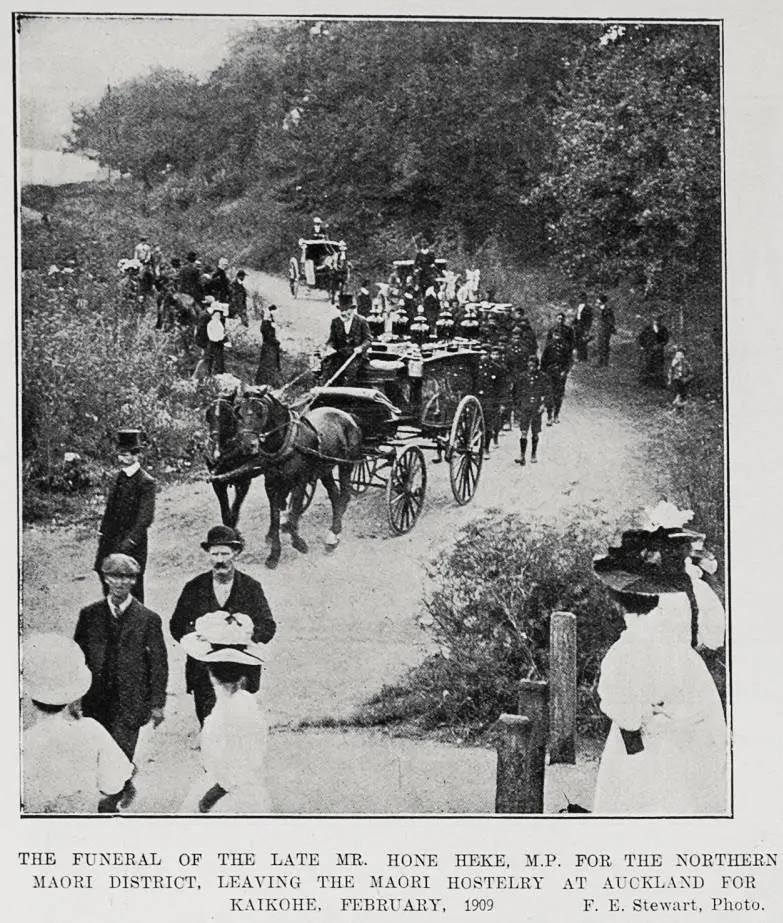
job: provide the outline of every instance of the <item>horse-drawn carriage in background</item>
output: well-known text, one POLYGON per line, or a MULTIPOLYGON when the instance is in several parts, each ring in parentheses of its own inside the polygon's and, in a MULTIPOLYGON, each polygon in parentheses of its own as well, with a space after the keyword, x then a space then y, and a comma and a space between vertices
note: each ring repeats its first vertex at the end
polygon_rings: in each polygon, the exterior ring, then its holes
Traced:
POLYGON ((328 292, 333 304, 336 297, 343 292, 351 277, 351 266, 347 254, 347 246, 344 241, 338 241, 321 238, 299 240, 299 255, 290 257, 288 268, 289 285, 292 296, 296 298, 301 288, 308 290, 319 290, 328 292))

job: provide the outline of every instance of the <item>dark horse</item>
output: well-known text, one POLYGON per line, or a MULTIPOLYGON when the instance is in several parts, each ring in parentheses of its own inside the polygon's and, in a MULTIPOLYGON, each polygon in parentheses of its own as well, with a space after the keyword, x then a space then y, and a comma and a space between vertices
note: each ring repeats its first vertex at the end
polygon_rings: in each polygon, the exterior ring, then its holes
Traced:
POLYGON ((250 488, 252 475, 246 473, 238 477, 215 480, 216 476, 223 476, 239 467, 245 462, 253 447, 245 432, 233 398, 219 397, 207 408, 206 417, 209 429, 210 451, 206 459, 206 463, 212 477, 211 483, 218 500, 223 524, 235 528, 237 524, 242 504, 250 488), (229 498, 229 490, 232 486, 234 490, 233 502, 229 498))
POLYGON ((309 411, 300 417, 278 400, 267 386, 247 390, 239 409, 238 432, 229 456, 212 477, 213 487, 234 483, 236 488, 234 503, 226 506, 235 523, 251 478, 263 473, 270 510, 270 523, 266 538, 271 548, 265 564, 273 569, 280 559, 281 510, 285 510, 289 494, 291 499, 285 531, 290 533, 293 547, 304 554, 309 548, 298 532, 305 491, 309 483, 319 479, 324 485, 332 505, 332 524, 325 541, 330 551, 338 544, 344 515, 350 496, 350 480, 354 463, 361 458, 362 432, 352 416, 336 408, 322 407, 309 411), (333 469, 336 464, 339 470, 339 485, 335 480, 333 469), (233 460, 242 461, 238 468, 228 467, 233 460))

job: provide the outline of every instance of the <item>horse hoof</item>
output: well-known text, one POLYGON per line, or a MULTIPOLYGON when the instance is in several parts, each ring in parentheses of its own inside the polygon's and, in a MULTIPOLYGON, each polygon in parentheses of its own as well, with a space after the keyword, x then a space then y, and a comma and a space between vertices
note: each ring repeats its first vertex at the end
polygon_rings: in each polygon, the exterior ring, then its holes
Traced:
POLYGON ((279 562, 279 557, 269 556, 265 561, 265 566, 269 569, 275 569, 279 562))
POLYGON ((292 537, 292 544, 295 550, 301 553, 307 553, 309 549, 307 544, 305 540, 297 535, 292 537))

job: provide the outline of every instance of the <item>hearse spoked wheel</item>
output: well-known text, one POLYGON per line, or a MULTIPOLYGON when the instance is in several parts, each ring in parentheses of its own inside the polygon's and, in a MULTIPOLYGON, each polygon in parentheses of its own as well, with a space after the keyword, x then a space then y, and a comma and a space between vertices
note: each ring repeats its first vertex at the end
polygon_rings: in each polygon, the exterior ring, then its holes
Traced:
POLYGON ((425 458, 421 449, 417 446, 412 445, 407 447, 394 458, 386 487, 387 513, 390 528, 393 533, 399 535, 409 532, 416 523, 422 508, 426 491, 427 478, 425 458))
POLYGON ((448 460, 451 486, 454 497, 458 504, 464 505, 472 499, 476 491, 482 468, 485 431, 485 424, 482 408, 478 398, 468 394, 460 401, 453 419, 446 454, 448 460))

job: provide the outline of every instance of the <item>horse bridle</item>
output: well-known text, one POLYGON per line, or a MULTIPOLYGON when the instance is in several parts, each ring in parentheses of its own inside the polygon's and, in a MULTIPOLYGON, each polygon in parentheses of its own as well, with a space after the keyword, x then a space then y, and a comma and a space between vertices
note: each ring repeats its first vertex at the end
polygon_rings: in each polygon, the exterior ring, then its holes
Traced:
MULTIPOLYGON (((264 433, 259 433, 244 426, 244 420, 240 417, 243 427, 242 432, 251 434, 259 441, 258 454, 267 461, 273 463, 282 461, 292 453, 300 417, 292 410, 281 404, 286 413, 286 419, 284 423, 264 433), (281 431, 285 433, 282 443, 279 449, 273 452, 266 451, 263 446, 272 436, 281 431)), ((272 397, 268 392, 260 396, 252 395, 245 395, 245 401, 251 405, 257 404, 266 410, 272 406, 272 397)))

